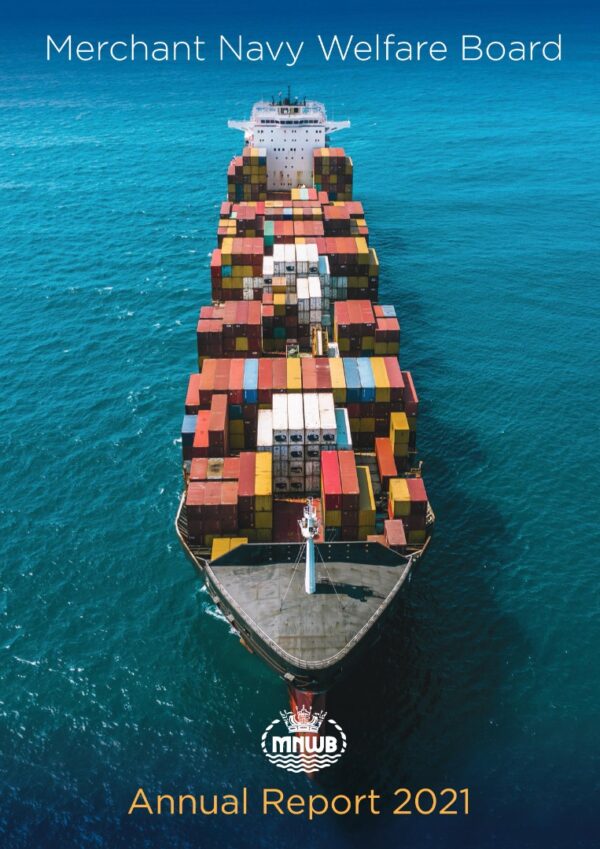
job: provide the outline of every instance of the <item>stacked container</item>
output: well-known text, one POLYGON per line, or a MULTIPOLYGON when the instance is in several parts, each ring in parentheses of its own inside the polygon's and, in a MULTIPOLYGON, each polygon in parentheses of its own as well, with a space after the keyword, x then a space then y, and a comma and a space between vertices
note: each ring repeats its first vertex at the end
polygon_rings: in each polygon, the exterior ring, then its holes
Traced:
POLYGON ((253 200, 262 201, 266 200, 267 194, 267 157, 265 148, 245 147, 241 157, 235 157, 228 168, 227 175, 228 197, 230 201, 249 201, 253 200))
POLYGON ((401 552, 425 541, 427 498, 421 478, 404 478, 416 449, 416 426, 419 401, 410 372, 402 372, 399 365, 400 325, 393 305, 376 305, 380 265, 370 239, 362 204, 352 200, 352 163, 341 148, 319 148, 314 151, 314 187, 299 187, 267 196, 266 150, 247 146, 227 171, 229 200, 220 205, 217 244, 210 261, 213 304, 201 309, 197 327, 199 373, 190 375, 181 432, 190 534, 195 544, 210 545, 214 539, 213 557, 220 557, 241 541, 272 541, 274 504, 281 504, 292 540, 298 538, 294 519, 307 495, 313 496, 329 539, 372 540, 401 552), (374 481, 387 496, 389 519, 377 522, 374 481))
POLYGON ((238 527, 238 483, 234 481, 194 481, 189 483, 186 495, 188 530, 191 541, 197 544, 210 546, 216 536, 236 534, 238 527))
POLYGON ((334 338, 338 345, 341 355, 364 356, 372 355, 375 349, 376 321, 371 302, 367 300, 358 300, 354 301, 339 301, 334 304, 334 315, 333 320, 334 338))
POLYGON ((315 190, 326 192, 330 200, 352 200, 353 166, 351 158, 345 155, 343 148, 316 148, 313 153, 313 173, 315 190))
POLYGON ((428 499, 424 484, 421 478, 397 478, 391 480, 389 484, 388 515, 390 519, 400 519, 403 523, 408 544, 413 545, 419 545, 425 541, 426 533, 426 523, 428 499))
POLYGON ((260 301, 225 301, 224 303, 213 307, 202 308, 197 328, 197 342, 199 361, 207 357, 259 356, 262 348, 262 307, 260 301))
POLYGON ((376 323, 375 332, 375 341, 374 350, 375 354, 383 356, 388 355, 398 356, 400 347, 400 325, 396 316, 395 307, 387 305, 378 305, 374 307, 374 314, 376 323))

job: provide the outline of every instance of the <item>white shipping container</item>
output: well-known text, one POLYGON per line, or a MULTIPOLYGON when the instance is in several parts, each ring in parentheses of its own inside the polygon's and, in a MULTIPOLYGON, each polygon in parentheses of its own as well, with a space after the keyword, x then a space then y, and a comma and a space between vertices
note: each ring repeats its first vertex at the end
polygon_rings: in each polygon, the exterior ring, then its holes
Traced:
POLYGON ((278 492, 287 492, 289 487, 288 486, 288 481, 287 477, 280 476, 274 477, 273 484, 274 490, 278 492))
POLYGON ((335 445, 337 428, 335 414, 334 398, 332 393, 321 393, 318 395, 319 403, 320 426, 321 432, 321 442, 333 446, 335 445))
POLYGON ((273 248, 273 275, 280 275, 285 273, 285 252, 283 244, 275 244, 273 248))
POLYGON ((318 276, 314 275, 308 277, 308 282, 310 302, 311 309, 315 308, 320 308, 321 305, 322 293, 320 280, 318 276))
POLYGON ((308 274, 309 267, 308 256, 308 246, 304 244, 296 245, 296 256, 297 270, 299 274, 308 274))
POLYGON ((287 443, 288 435, 287 396, 283 393, 278 393, 273 395, 272 408, 272 415, 273 437, 274 444, 278 444, 287 443))
POLYGON ((321 446, 318 442, 313 444, 307 444, 305 447, 305 460, 309 461, 312 459, 317 459, 317 461, 320 456, 320 452, 321 446))
POLYGON ((306 302, 307 306, 309 301, 309 289, 308 278, 304 277, 298 277, 297 279, 296 288, 298 300, 298 304, 299 310, 301 307, 301 302, 306 302))
POLYGON ((267 450, 271 451, 273 446, 273 433, 272 410, 266 409, 259 409, 257 423, 257 451, 263 451, 267 450))
POLYGON ((301 396, 303 397, 304 417, 305 443, 318 443, 320 440, 320 425, 319 402, 317 393, 305 393, 301 396))
POLYGON ((283 244, 284 249, 285 265, 285 272, 295 272, 296 268, 296 248, 295 244, 283 244))
POLYGON ((319 270, 319 262, 318 249, 315 243, 309 243, 307 246, 308 252, 309 272, 312 274, 317 274, 319 270))
POLYGON ((307 476, 305 480, 306 480, 306 492, 317 493, 320 491, 320 478, 319 474, 314 476, 307 476))
POLYGON ((289 481, 289 490, 295 492, 300 493, 305 491, 305 479, 303 474, 299 476, 290 476, 289 481))
POLYGON ((306 462, 305 467, 305 476, 315 476, 320 474, 320 460, 311 460, 306 462))
POLYGON ((288 425, 289 435, 288 442, 293 443, 304 443, 304 421, 302 395, 299 393, 291 393, 287 395, 288 411, 288 425))
POLYGON ((301 444, 290 444, 288 455, 290 460, 304 460, 304 446, 301 444))
POLYGON ((263 277, 270 277, 274 276, 274 263, 275 249, 274 252, 274 256, 263 256, 263 277))

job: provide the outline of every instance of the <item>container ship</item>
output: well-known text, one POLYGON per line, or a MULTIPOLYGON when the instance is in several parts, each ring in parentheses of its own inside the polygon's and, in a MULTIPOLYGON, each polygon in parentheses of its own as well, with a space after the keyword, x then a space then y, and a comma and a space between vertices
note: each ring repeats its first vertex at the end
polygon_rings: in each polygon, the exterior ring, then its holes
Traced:
POLYGON ((189 376, 181 434, 184 486, 176 518, 176 529, 183 548, 205 581, 211 597, 249 650, 260 656, 289 686, 292 707, 322 705, 327 691, 360 660, 379 638, 400 591, 429 544, 434 521, 416 454, 418 398, 410 372, 400 367, 400 324, 394 305, 378 304, 379 260, 371 241, 362 203, 353 199, 353 162, 342 148, 331 146, 331 136, 351 124, 329 120, 322 103, 293 98, 289 96, 255 103, 249 120, 228 122, 244 134, 243 153, 232 160, 227 171, 227 200, 221 203, 216 246, 209 260, 213 302, 201 307, 197 327, 198 370, 189 376))

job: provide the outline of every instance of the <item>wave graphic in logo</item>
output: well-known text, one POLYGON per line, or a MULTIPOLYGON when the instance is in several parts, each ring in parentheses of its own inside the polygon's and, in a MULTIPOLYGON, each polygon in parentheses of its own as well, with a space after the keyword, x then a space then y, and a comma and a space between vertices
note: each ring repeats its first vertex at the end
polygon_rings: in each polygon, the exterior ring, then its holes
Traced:
POLYGON ((312 714, 312 710, 302 707, 293 712, 288 711, 280 713, 281 719, 275 719, 265 730, 261 739, 261 748, 266 758, 276 766, 293 773, 313 773, 333 765, 341 758, 347 747, 347 737, 340 725, 333 718, 326 719, 326 712, 312 714))

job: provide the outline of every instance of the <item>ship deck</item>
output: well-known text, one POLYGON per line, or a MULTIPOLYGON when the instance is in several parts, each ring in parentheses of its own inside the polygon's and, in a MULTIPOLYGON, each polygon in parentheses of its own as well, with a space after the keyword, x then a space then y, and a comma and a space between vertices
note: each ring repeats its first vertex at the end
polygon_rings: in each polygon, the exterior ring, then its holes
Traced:
POLYGON ((245 545, 211 563, 208 568, 215 582, 237 614, 282 656, 286 656, 295 666, 309 668, 328 666, 342 659, 390 602, 410 571, 411 561, 377 543, 324 543, 317 546, 317 581, 316 594, 305 593, 303 547, 297 544, 245 545))

